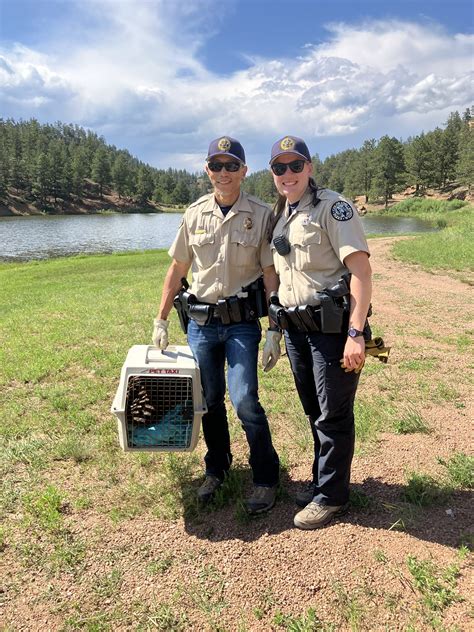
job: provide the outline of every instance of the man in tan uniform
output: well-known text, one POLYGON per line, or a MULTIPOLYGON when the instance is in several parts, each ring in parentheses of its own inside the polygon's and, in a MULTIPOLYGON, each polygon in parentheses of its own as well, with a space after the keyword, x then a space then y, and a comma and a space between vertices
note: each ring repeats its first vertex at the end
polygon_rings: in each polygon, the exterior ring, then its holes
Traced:
POLYGON ((225 365, 227 361, 227 378, 230 399, 246 434, 250 450, 249 462, 252 468, 254 489, 245 506, 251 514, 268 511, 274 505, 279 477, 279 458, 273 446, 266 415, 258 399, 257 364, 261 331, 256 303, 267 305, 269 294, 279 286, 267 237, 271 210, 259 200, 241 191, 240 186, 247 172, 244 149, 238 140, 225 136, 210 142, 205 169, 213 187, 213 193, 203 196, 187 209, 169 254, 173 259, 166 276, 158 315, 154 322, 153 343, 163 350, 168 344, 168 316, 174 300, 191 266, 193 281, 189 290, 194 299, 189 314, 188 343, 200 368, 203 389, 208 409, 202 420, 204 437, 207 445, 205 480, 198 490, 198 498, 203 502, 209 501, 221 484, 232 462, 227 415, 224 401, 226 386, 225 365), (263 285, 259 280, 263 276, 263 285))

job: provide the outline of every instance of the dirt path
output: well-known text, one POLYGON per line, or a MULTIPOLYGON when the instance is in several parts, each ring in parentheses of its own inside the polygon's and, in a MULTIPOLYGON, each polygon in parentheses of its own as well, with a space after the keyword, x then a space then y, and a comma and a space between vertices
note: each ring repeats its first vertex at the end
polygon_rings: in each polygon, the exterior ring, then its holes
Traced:
POLYGON ((439 477, 446 471, 437 458, 449 459, 454 452, 472 453, 470 421, 474 414, 467 375, 471 358, 467 351, 468 327, 466 315, 472 300, 472 288, 447 276, 430 274, 392 260, 390 253, 393 238, 370 240, 374 277, 374 327, 393 346, 389 364, 383 367, 370 358, 359 391, 360 400, 384 407, 391 406, 399 415, 416 414, 433 430, 430 434, 394 434, 391 427, 382 432, 376 442, 358 452, 354 461, 352 482, 361 504, 341 520, 318 532, 300 532, 291 526, 296 508, 291 498, 306 478, 312 461, 309 449, 302 456, 294 450, 283 430, 284 416, 276 422, 275 436, 279 449, 286 444, 287 468, 283 497, 269 515, 247 522, 238 519, 234 504, 195 517, 186 515, 172 523, 144 516, 114 524, 96 511, 83 511, 70 524, 74 536, 87 541, 90 553, 83 574, 48 578, 31 570, 24 573, 20 592, 2 608, 7 630, 135 630, 140 620, 144 629, 239 631, 298 630, 436 630, 436 615, 446 630, 468 630, 470 574, 466 559, 459 561, 457 550, 471 529, 468 491, 456 491, 448 503, 417 510, 400 500, 408 472, 413 471, 439 477), (452 562, 460 565, 456 591, 464 598, 433 614, 423 603, 407 567, 407 555, 429 561, 443 572, 452 562), (111 577, 118 568, 120 580, 119 597, 95 589, 98 577, 111 577), (71 619, 71 610, 60 604, 76 603, 77 617, 71 619), (310 626, 312 607, 322 626, 310 626), (121 612, 107 625, 107 613, 121 612))

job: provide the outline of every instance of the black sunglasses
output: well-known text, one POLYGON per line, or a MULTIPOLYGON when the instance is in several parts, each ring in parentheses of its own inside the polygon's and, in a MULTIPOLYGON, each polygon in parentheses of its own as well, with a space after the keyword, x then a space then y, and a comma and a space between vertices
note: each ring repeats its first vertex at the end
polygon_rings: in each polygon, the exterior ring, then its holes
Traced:
POLYGON ((223 163, 224 162, 220 162, 214 161, 216 162, 208 162, 208 168, 213 172, 220 172, 224 168, 228 172, 237 172, 241 167, 241 163, 232 161, 223 163))
POLYGON ((271 165, 271 170, 275 175, 280 176, 286 173, 288 167, 294 173, 300 173, 303 171, 306 161, 298 159, 288 163, 282 163, 276 162, 271 165))

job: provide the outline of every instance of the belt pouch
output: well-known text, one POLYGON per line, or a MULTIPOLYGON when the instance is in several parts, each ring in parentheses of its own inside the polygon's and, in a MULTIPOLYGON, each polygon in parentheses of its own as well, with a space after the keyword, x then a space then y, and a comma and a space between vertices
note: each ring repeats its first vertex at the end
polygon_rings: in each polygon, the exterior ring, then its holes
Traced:
POLYGON ((287 309, 286 311, 288 319, 292 329, 295 329, 300 332, 306 332, 307 328, 301 319, 298 312, 298 305, 287 309))
POLYGON ((240 309, 239 301, 238 297, 233 296, 226 299, 228 309, 230 317, 231 323, 240 323, 242 320, 240 309))
POLYGON ((333 299, 329 296, 322 293, 319 296, 321 303, 321 329, 324 334, 337 333, 341 333, 342 329, 344 311, 342 307, 337 306, 333 299))
POLYGON ((223 324, 227 325, 231 323, 230 315, 229 312, 226 299, 219 299, 217 303, 217 312, 223 324))
POLYGON ((208 324, 211 317, 212 313, 210 309, 210 305, 196 303, 189 305, 189 316, 195 320, 198 324, 202 326, 208 324))
POLYGON ((316 323, 313 317, 313 310, 309 305, 305 305, 298 308, 298 314, 300 318, 303 322, 308 331, 317 331, 319 328, 316 323))

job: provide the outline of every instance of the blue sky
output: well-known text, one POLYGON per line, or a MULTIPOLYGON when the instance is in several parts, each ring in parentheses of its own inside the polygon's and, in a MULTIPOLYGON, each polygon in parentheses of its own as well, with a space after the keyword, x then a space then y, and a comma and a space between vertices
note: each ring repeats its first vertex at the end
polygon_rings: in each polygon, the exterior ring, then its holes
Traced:
POLYGON ((463 111, 473 104, 474 7, 472 0, 350 0, 195 0, 186 3, 173 0, 0 0, 0 116, 76 123, 90 129, 156 167, 200 169, 210 139, 225 134, 236 136, 244 143, 251 171, 267 167, 271 143, 285 134, 304 136, 312 152, 324 157, 387 133, 402 138, 443 125, 452 110, 463 111))

